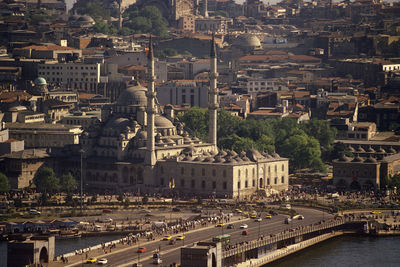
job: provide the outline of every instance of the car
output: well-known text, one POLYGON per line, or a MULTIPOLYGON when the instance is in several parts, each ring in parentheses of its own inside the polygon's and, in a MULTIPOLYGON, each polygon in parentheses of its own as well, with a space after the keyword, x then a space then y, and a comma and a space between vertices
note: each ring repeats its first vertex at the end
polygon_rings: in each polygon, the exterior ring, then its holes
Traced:
POLYGON ((37 211, 38 210, 31 209, 29 212, 30 215, 39 216, 41 215, 41 212, 37 211))
POLYGON ((151 211, 146 209, 141 209, 140 212, 143 213, 148 213, 146 214, 151 213, 151 211))
POLYGON ((156 265, 161 264, 162 264, 162 259, 160 258, 156 258, 153 260, 153 264, 158 264, 156 265))
POLYGON ((87 259, 86 263, 96 263, 97 262, 97 258, 93 257, 89 257, 91 258, 87 259))
POLYGON ((250 214, 246 211, 242 213, 244 214, 242 215, 246 215, 250 214))
POLYGON ((114 212, 110 209, 103 209, 103 213, 111 213, 114 212))
POLYGON ((144 247, 140 247, 137 249, 137 253, 144 253, 148 250, 144 247))
POLYGON ((224 223, 220 223, 215 226, 217 227, 222 227, 226 225, 224 223))
POLYGON ((227 224, 227 229, 234 229, 234 224, 229 224, 228 226, 227 224))
POLYGON ((247 230, 243 230, 245 231, 242 231, 242 235, 249 235, 249 232, 247 230))
POLYGON ((185 239, 185 236, 183 235, 180 235, 176 236, 177 241, 178 240, 182 240, 185 239))
POLYGON ((113 219, 109 218, 104 218, 100 219, 100 222, 105 223, 112 223, 113 221, 113 219))
POLYGON ((380 214, 383 212, 377 211, 371 211, 370 214, 380 214))
POLYGON ((173 236, 167 235, 163 237, 163 240, 169 240, 173 238, 171 237, 173 236))
POLYGON ((238 209, 235 209, 234 212, 237 213, 242 213, 242 210, 238 209))
POLYGON ((257 222, 261 222, 262 220, 262 218, 256 218, 255 221, 257 222))
POLYGON ((107 225, 106 230, 109 231, 115 231, 116 230, 115 226, 111 225, 107 225))
POLYGON ((107 262, 109 261, 105 258, 101 258, 97 260, 97 264, 102 265, 109 263, 107 262))
POLYGON ((254 219, 257 218, 257 214, 252 214, 251 213, 250 218, 254 219))
POLYGON ((272 215, 268 214, 264 217, 267 219, 272 219, 272 215))
POLYGON ((179 212, 182 210, 179 208, 175 207, 171 210, 175 212, 179 212))
POLYGON ((285 224, 289 224, 292 220, 291 218, 286 218, 284 221, 285 224))
POLYGON ((248 227, 248 225, 246 224, 241 224, 240 227, 242 229, 247 229, 248 227))

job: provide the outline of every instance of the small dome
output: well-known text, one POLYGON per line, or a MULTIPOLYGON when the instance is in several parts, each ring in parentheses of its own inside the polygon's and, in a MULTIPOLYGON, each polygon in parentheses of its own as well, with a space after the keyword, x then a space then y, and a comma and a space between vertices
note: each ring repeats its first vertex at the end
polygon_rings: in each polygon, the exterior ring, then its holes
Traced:
POLYGON ((174 126, 171 121, 164 117, 156 114, 154 124, 155 122, 155 127, 160 128, 173 128, 174 126))
POLYGON ((147 106, 147 99, 146 94, 147 88, 144 87, 138 84, 138 85, 129 86, 126 90, 121 93, 117 100, 117 105, 122 106, 136 105, 144 107, 147 106))
POLYGON ((243 160, 239 157, 241 156, 237 156, 233 158, 238 162, 242 162, 243 160))
POLYGON ((251 149, 246 152, 246 156, 253 161, 257 161, 258 159, 262 159, 263 157, 260 153, 260 152, 255 149, 251 149))
POLYGON ((196 157, 193 161, 200 162, 204 160, 205 159, 201 156, 196 157))
POLYGON ((279 154, 275 152, 273 154, 272 152, 272 157, 276 158, 277 159, 278 159, 282 156, 279 156, 279 154))
POLYGON ((359 156, 355 157, 352 161, 353 162, 363 162, 364 160, 360 157, 359 156))
POLYGON ((193 159, 190 155, 186 155, 182 160, 183 161, 192 161, 193 159))
POLYGON ((338 160, 338 161, 343 162, 349 162, 352 160, 350 158, 345 155, 342 155, 338 160))
POLYGON ((225 159, 224 158, 220 156, 216 156, 214 159, 214 162, 217 163, 224 163, 225 161, 225 159))
POLYGON ((212 162, 215 160, 211 157, 207 157, 202 161, 205 162, 212 162))
POLYGON ((355 152, 355 151, 354 147, 350 145, 349 148, 348 146, 349 151, 354 152, 355 152))
POLYGON ((236 38, 233 44, 236 46, 239 46, 245 48, 259 48, 261 47, 261 43, 258 37, 254 35, 250 34, 243 34, 245 35, 241 35, 236 38))
POLYGON ((390 153, 397 153, 396 149, 395 149, 391 146, 388 151, 390 153))
POLYGON ((139 132, 137 136, 139 139, 147 139, 147 132, 143 130, 139 132))
POLYGON ((377 163, 377 160, 376 159, 372 157, 369 157, 363 162, 368 163, 377 163))
POLYGON ((363 146, 358 146, 357 152, 365 152, 365 150, 361 147, 363 146))
POLYGON ((228 155, 226 151, 222 150, 216 155, 223 157, 227 156, 228 155))
POLYGON ((47 84, 46 80, 42 77, 38 77, 34 80, 34 84, 37 86, 47 85, 47 84))
POLYGON ((227 163, 236 163, 237 161, 233 158, 229 158, 224 162, 227 163))
POLYGON ((165 143, 171 144, 175 144, 175 141, 169 138, 167 139, 165 139, 165 143))
POLYGON ((375 150, 371 147, 373 146, 369 146, 367 150, 367 152, 371 153, 375 153, 375 150))
POLYGON ((378 147, 380 148, 376 151, 379 153, 386 153, 386 152, 382 147, 378 147))
POLYGON ((242 162, 243 161, 247 162, 251 160, 249 158, 245 156, 245 157, 242 158, 242 162))
POLYGON ((91 17, 87 15, 82 15, 84 16, 80 16, 78 19, 78 21, 83 22, 94 23, 94 21, 91 17))

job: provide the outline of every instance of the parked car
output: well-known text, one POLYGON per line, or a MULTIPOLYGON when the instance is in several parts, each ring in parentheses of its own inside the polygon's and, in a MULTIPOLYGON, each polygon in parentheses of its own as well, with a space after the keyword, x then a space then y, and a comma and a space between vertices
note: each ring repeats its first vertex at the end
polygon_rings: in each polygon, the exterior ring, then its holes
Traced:
POLYGON ((245 231, 242 231, 242 235, 249 235, 249 232, 247 230, 243 230, 245 231))
POLYGON ((256 218, 255 221, 257 222, 261 222, 262 220, 262 218, 256 218))
POLYGON ((170 240, 172 237, 173 236, 167 235, 163 237, 163 240, 170 240))
POLYGON ((227 229, 234 229, 234 224, 229 224, 227 227, 227 229))
POLYGON ((248 227, 248 225, 246 224, 241 224, 240 227, 242 229, 247 229, 248 227))
POLYGON ((30 216, 31 215, 36 216, 40 216, 41 214, 42 213, 36 210, 32 209, 29 211, 30 216))

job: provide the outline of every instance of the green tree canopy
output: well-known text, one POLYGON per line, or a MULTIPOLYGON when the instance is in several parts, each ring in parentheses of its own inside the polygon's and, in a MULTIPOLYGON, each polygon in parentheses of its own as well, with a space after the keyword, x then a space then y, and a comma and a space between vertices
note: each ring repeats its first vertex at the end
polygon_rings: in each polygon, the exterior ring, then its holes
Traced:
POLYGON ((47 167, 43 167, 39 169, 35 175, 34 180, 36 187, 39 192, 48 193, 52 193, 58 190, 59 188, 59 180, 52 169, 47 167))
POLYGON ((60 179, 60 182, 62 191, 71 192, 77 189, 77 182, 75 178, 73 177, 71 173, 67 173, 69 174, 63 174, 60 179))
POLYGON ((193 134, 203 140, 207 140, 208 132, 208 113, 206 109, 197 107, 192 107, 191 109, 187 111, 181 116, 179 116, 179 118, 186 126, 187 127, 193 131, 193 134))
POLYGON ((8 178, 2 173, 0 173, 0 191, 1 193, 8 192, 10 190, 10 186, 8 180, 8 178))
POLYGON ((333 149, 333 145, 337 132, 336 128, 330 127, 330 123, 327 121, 313 119, 308 122, 301 124, 301 128, 310 136, 312 136, 318 140, 321 146, 321 151, 324 157, 327 157, 329 154, 333 149))
POLYGON ((151 33, 158 36, 163 37, 168 36, 168 23, 163 17, 159 9, 154 6, 147 6, 139 10, 136 5, 131 5, 131 7, 126 10, 124 14, 126 21, 123 26, 131 30, 132 33, 151 33))

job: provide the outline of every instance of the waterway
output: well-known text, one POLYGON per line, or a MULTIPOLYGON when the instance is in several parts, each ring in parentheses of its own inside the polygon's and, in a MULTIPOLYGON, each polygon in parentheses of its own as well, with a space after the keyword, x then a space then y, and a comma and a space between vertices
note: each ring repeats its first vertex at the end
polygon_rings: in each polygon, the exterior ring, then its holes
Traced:
POLYGON ((278 261, 264 266, 285 267, 290 267, 294 266, 299 267, 350 266, 386 267, 399 266, 400 260, 399 245, 400 247, 400 237, 363 237, 343 236, 323 242, 294 254, 278 261))

